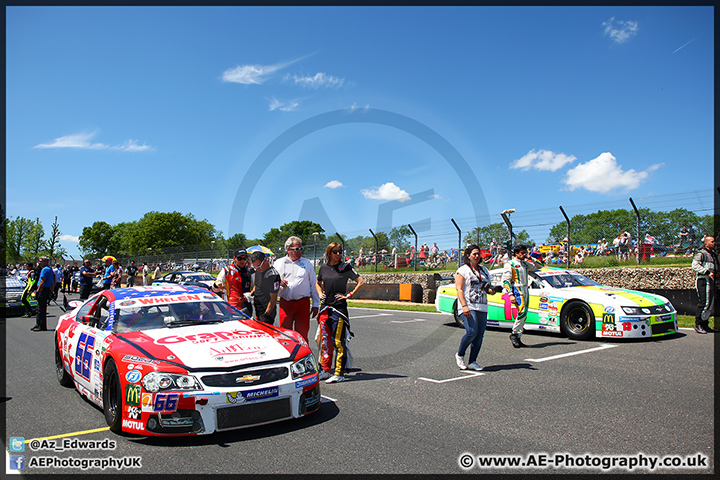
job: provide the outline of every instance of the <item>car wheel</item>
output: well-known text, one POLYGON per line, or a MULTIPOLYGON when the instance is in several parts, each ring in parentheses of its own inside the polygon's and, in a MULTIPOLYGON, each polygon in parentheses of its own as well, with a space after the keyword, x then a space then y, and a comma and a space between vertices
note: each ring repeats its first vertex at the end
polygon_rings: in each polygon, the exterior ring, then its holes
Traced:
POLYGON ((458 304, 458 300, 455 300, 454 304, 453 305, 453 313, 454 319, 458 326, 462 328, 465 328, 465 317, 462 313, 458 313, 458 309, 457 308, 458 304))
POLYGON ((72 379, 65 369, 59 347, 59 340, 56 336, 55 347, 55 353, 56 373, 58 381, 61 385, 65 387, 69 387, 73 385, 73 381, 72 379))
POLYGON ((106 421, 111 431, 117 432, 121 432, 122 412, 123 406, 120 379, 114 360, 110 359, 105 367, 103 381, 103 409, 106 421))
POLYGON ((577 340, 582 340, 590 338, 594 336, 595 330, 594 326, 595 320, 593 313, 587 304, 581 301, 576 300, 570 302, 563 308, 561 318, 561 326, 562 330, 569 338, 577 340))

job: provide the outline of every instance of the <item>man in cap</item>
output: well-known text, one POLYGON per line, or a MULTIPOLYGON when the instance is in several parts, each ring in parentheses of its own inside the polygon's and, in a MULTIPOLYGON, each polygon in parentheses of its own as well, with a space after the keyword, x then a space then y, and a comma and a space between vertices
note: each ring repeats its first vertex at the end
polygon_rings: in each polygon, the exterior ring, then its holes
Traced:
POLYGON ((269 261, 263 252, 257 251, 252 253, 250 259, 255 271, 253 281, 254 285, 251 293, 254 300, 254 307, 258 321, 273 325, 276 317, 278 292, 280 287, 280 278, 276 269, 271 266, 269 261))
POLYGON ((105 270, 103 278, 102 276, 103 286, 103 290, 110 289, 114 277, 115 267, 113 266, 112 257, 105 257, 105 270))
POLYGON ((245 249, 238 249, 235 253, 231 264, 221 269, 212 288, 214 293, 220 293, 224 290, 226 294, 226 298, 229 303, 242 311, 248 316, 252 316, 252 306, 249 299, 244 295, 251 292, 251 276, 247 263, 248 257, 245 249))

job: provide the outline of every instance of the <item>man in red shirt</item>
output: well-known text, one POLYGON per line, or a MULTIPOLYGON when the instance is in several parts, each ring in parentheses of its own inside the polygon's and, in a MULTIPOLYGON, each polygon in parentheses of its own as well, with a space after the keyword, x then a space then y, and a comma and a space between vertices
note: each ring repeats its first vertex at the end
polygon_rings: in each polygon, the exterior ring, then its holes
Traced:
POLYGON ((213 286, 213 292, 220 294, 224 290, 226 294, 226 298, 229 303, 239 309, 248 316, 252 316, 252 307, 250 302, 244 293, 250 293, 251 289, 251 277, 249 269, 247 265, 247 252, 243 249, 238 249, 235 253, 233 259, 233 263, 221 269, 213 286))

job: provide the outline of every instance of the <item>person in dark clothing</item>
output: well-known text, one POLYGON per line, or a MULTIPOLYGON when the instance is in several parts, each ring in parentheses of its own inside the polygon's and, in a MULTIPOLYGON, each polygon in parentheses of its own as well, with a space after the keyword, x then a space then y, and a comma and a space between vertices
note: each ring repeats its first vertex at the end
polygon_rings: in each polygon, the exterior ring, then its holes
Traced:
POLYGON ((36 325, 30 329, 33 331, 47 331, 47 310, 48 302, 52 297, 55 285, 55 274, 52 269, 48 266, 49 260, 47 257, 40 257, 39 262, 41 269, 36 291, 36 298, 38 302, 38 309, 36 319, 36 325))
POLYGON ((327 262, 321 266, 317 276, 317 289, 321 302, 318 318, 322 334, 320 379, 326 379, 326 383, 334 383, 344 381, 348 356, 346 337, 349 330, 349 316, 347 308, 347 299, 352 297, 364 284, 364 280, 349 263, 342 262, 342 246, 334 241, 326 249, 326 255, 327 262), (357 284, 351 293, 346 293, 348 280, 355 280, 357 284), (334 364, 331 366, 334 348, 337 352, 334 364))
POLYGON ((692 263, 692 269, 697 273, 696 288, 698 295, 698 304, 694 329, 697 333, 704 334, 717 331, 709 327, 709 318, 712 314, 714 310, 714 301, 716 290, 716 284, 719 265, 718 261, 718 257, 715 251, 715 238, 706 235, 703 248, 695 254, 692 263))
POLYGON ((91 262, 89 259, 84 260, 84 265, 80 269, 80 280, 79 284, 80 294, 80 300, 87 300, 89 297, 92 289, 93 283, 93 279, 97 276, 95 271, 92 267, 91 262))
POLYGON ((127 275, 126 284, 127 287, 133 287, 134 285, 135 277, 136 273, 137 275, 138 269, 136 266, 134 261, 131 261, 129 266, 127 267, 126 271, 127 275))
POLYGON ((277 300, 280 283, 280 277, 278 272, 271 265, 263 252, 253 252, 250 258, 252 265, 255 269, 253 276, 253 281, 254 285, 251 291, 257 320, 271 325, 274 324, 277 311, 277 300))

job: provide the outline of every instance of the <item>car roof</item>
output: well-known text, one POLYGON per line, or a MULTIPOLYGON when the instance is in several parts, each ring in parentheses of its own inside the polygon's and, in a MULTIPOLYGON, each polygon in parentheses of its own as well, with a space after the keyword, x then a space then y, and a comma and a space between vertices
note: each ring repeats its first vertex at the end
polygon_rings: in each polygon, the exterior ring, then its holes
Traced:
POLYGON ((111 301, 116 301, 126 299, 132 299, 144 297, 175 296, 185 294, 208 294, 208 290, 201 287, 186 285, 179 285, 171 284, 172 286, 163 285, 153 286, 143 286, 124 288, 113 289, 105 291, 105 296, 111 301))

